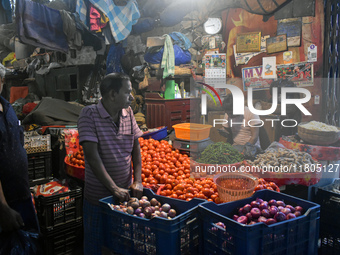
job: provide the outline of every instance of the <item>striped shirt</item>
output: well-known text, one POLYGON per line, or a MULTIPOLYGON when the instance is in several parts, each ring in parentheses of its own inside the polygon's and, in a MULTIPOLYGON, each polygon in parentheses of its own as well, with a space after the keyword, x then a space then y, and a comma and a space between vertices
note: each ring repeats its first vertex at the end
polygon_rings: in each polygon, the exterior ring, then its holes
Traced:
MULTIPOLYGON (((140 137, 143 133, 139 128, 134 117, 132 110, 130 107, 121 111, 119 119, 119 127, 117 127, 112 118, 105 109, 101 101, 96 105, 91 105, 84 108, 81 112, 78 120, 79 142, 80 143, 87 141, 98 143, 98 151, 106 170, 118 187, 127 188, 131 185, 132 178, 131 155, 134 140, 140 137)), ((86 199, 95 204, 98 204, 98 200, 104 197, 112 195, 96 177, 86 159, 86 154, 85 156, 85 186, 84 195, 86 199)))

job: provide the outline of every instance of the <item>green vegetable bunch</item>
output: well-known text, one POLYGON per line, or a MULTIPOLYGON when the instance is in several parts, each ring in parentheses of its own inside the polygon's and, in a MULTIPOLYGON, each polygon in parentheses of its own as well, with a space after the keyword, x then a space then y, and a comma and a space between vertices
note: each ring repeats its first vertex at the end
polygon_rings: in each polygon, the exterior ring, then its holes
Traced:
POLYGON ((238 152, 235 148, 233 148, 231 144, 222 142, 218 142, 208 146, 201 154, 201 156, 199 159, 195 160, 200 163, 211 164, 232 164, 234 163, 243 161, 244 159, 243 155, 238 152))

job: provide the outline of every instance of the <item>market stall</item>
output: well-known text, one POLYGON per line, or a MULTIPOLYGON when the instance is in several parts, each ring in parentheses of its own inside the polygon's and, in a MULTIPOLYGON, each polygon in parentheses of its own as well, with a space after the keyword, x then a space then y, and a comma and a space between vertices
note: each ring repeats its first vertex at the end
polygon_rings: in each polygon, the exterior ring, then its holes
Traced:
MULTIPOLYGON (((37 1, 18 0, 15 7, 16 27, 8 15, 14 8, 12 1, 5 0, 0 12, 7 14, 6 19, 0 18, 0 45, 1 103, 9 101, 24 130, 24 145, 27 155, 29 184, 41 230, 40 246, 44 255, 92 254, 96 248, 104 253, 137 254, 337 254, 340 250, 338 227, 340 153, 339 100, 339 82, 328 80, 338 74, 336 67, 338 54, 329 55, 333 46, 327 35, 334 36, 333 43, 337 40, 338 32, 329 32, 328 24, 338 24, 335 1, 307 0, 188 1, 124 0, 37 1), (101 83, 111 73, 125 73, 131 82, 121 84, 129 93, 129 106, 115 112, 117 104, 122 103, 125 96, 111 88, 110 101, 101 83), (128 131, 140 138, 132 143, 133 149, 116 150, 110 142, 122 143, 130 138, 119 136, 128 131), (102 178, 127 189, 124 201, 119 201, 120 195, 103 185, 102 178), (143 185, 142 197, 134 197, 136 190, 122 183, 125 177, 128 183, 143 185), (94 157, 105 169, 105 178, 92 169, 94 157), (112 169, 124 169, 126 160, 129 174, 118 178, 112 169), (90 221, 87 212, 93 204, 99 217, 90 221), (110 194, 95 201, 88 200, 99 194, 110 194), (96 187, 86 191, 86 185, 96 187), (333 22, 325 22, 332 15, 333 22)), ((12 249, 8 244, 6 252, 12 249)))

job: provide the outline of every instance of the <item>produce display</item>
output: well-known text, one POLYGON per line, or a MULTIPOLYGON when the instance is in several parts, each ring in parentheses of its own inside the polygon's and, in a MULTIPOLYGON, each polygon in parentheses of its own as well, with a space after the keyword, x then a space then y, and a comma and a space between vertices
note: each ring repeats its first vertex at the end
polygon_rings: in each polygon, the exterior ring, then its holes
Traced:
POLYGON ((140 200, 135 197, 130 198, 130 201, 124 202, 119 205, 110 204, 111 209, 119 211, 138 217, 144 218, 151 219, 155 217, 159 217, 169 219, 176 217, 176 210, 172 209, 170 205, 166 203, 162 205, 155 197, 149 200, 147 196, 143 196, 140 200))
POLYGON ((219 198, 216 185, 211 178, 207 178, 197 179, 189 178, 191 179, 187 179, 180 181, 182 182, 177 182, 171 179, 170 178, 164 186, 160 188, 160 195, 183 200, 189 201, 194 197, 198 198, 203 199, 217 203, 223 202, 219 198))
MULTIPOLYGON (((274 199, 267 201, 262 200, 261 198, 256 198, 258 199, 252 201, 250 204, 246 204, 242 207, 238 209, 238 213, 232 216, 232 219, 242 224, 251 225, 263 222, 267 225, 271 225, 280 222, 298 217, 303 214, 303 208, 300 206, 285 205, 287 204, 283 201, 278 201, 274 199)), ((219 222, 215 225, 225 228, 223 223, 219 222)))
POLYGON ((240 153, 234 148, 233 148, 231 144, 222 142, 216 142, 218 143, 211 144, 202 152, 200 157, 196 160, 198 163, 213 164, 231 164, 239 162, 242 162, 244 159, 243 155, 240 153))
POLYGON ((258 181, 258 185, 255 187, 254 192, 258 191, 259 190, 267 189, 275 191, 280 192, 280 190, 278 186, 273 182, 268 182, 263 179, 264 178, 259 178, 258 181))
POLYGON ((318 162, 313 159, 311 155, 305 152, 301 152, 297 150, 283 149, 284 148, 274 149, 268 148, 265 153, 257 155, 254 161, 248 160, 247 159, 247 163, 253 166, 259 167, 260 168, 267 167, 269 172, 274 167, 280 167, 287 166, 286 170, 289 172, 303 172, 306 170, 317 169, 318 162))
POLYGON ((333 131, 337 132, 340 130, 336 127, 331 125, 328 125, 324 123, 316 121, 312 121, 306 124, 300 125, 303 127, 310 130, 319 131, 333 131))
POLYGON ((73 153, 69 158, 69 163, 74 166, 77 167, 84 167, 85 169, 85 165, 84 156, 83 148, 80 144, 79 149, 79 151, 73 153))
POLYGON ((148 187, 153 186, 159 184, 165 184, 171 180, 172 180, 172 183, 180 183, 182 180, 190 178, 190 161, 188 155, 179 153, 179 150, 173 150, 171 145, 167 141, 163 140, 159 141, 151 138, 149 139, 144 139, 140 137, 139 141, 141 149, 142 169, 142 183, 144 187, 148 187))

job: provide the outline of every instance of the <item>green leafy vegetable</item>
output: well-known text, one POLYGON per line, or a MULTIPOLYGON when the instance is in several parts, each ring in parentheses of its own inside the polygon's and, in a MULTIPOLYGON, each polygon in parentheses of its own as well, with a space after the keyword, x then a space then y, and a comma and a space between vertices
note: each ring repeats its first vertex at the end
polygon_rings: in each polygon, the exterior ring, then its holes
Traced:
POLYGON ((201 154, 201 156, 199 159, 195 160, 200 163, 211 164, 232 164, 234 163, 243 161, 244 159, 243 155, 239 153, 236 149, 233 148, 231 144, 222 142, 218 142, 208 146, 201 154))

